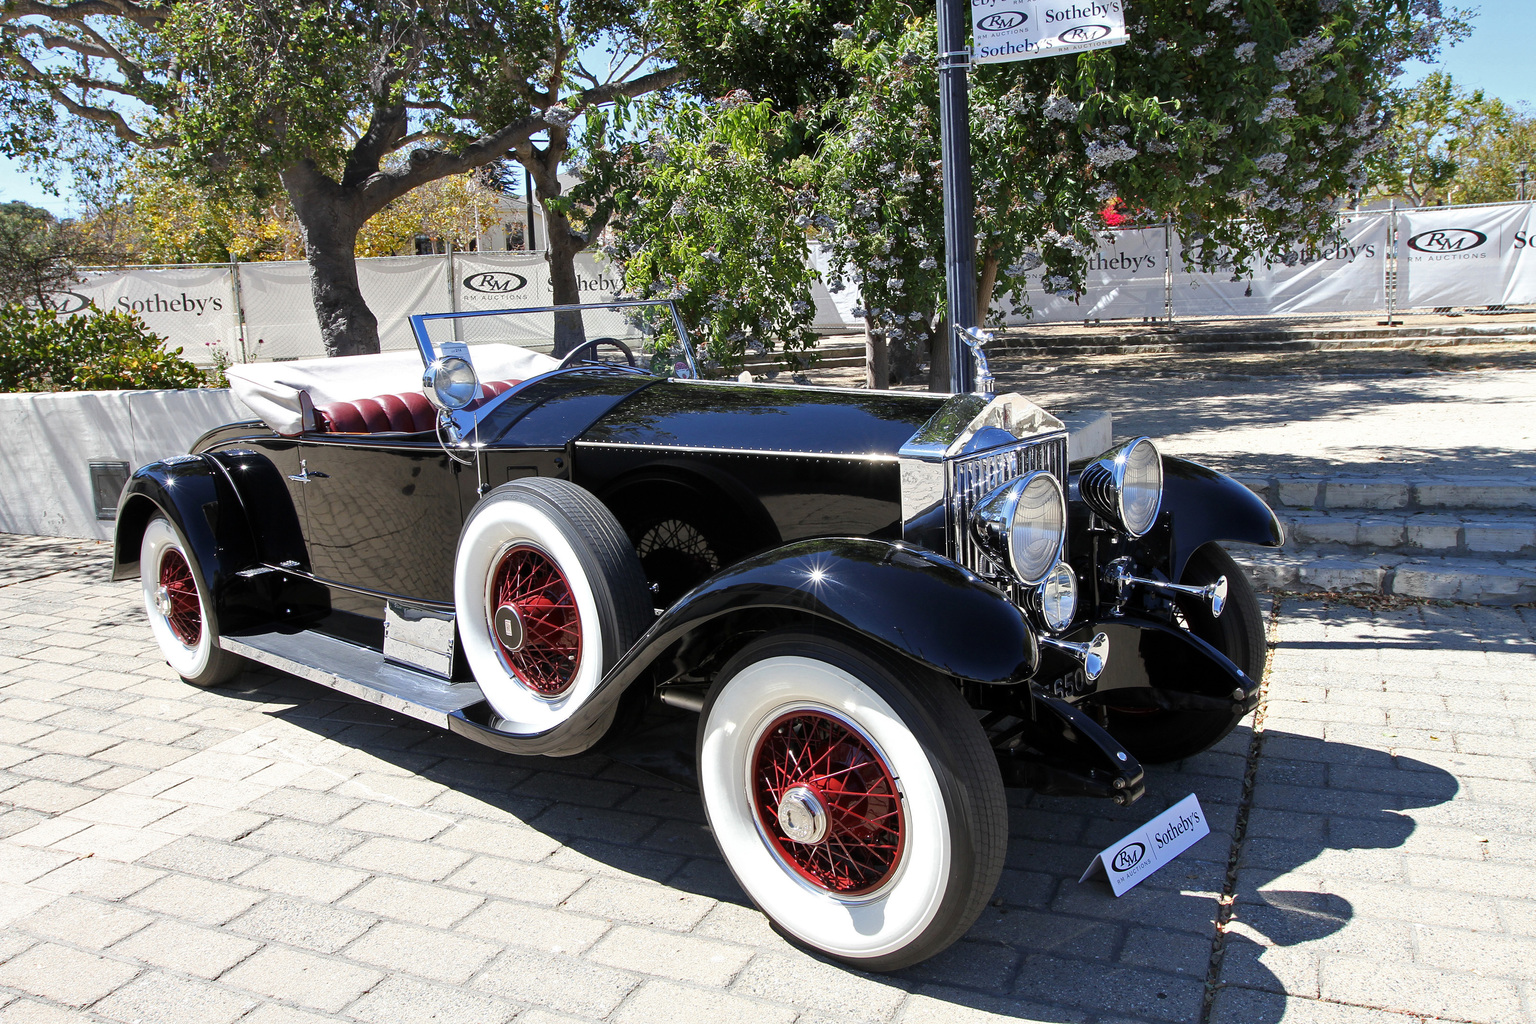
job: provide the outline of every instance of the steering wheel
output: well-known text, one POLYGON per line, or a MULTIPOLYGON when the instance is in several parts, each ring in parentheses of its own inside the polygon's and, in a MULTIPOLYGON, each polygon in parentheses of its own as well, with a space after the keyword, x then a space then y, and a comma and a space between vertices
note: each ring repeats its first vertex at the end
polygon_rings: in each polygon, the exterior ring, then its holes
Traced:
POLYGON ((595 358, 598 347, 605 345, 615 347, 621 351, 630 367, 639 368, 634 353, 627 345, 617 339, 610 337, 598 337, 586 341, 572 349, 561 361, 557 369, 569 368, 579 362, 587 361, 589 353, 592 362, 599 361, 595 358))

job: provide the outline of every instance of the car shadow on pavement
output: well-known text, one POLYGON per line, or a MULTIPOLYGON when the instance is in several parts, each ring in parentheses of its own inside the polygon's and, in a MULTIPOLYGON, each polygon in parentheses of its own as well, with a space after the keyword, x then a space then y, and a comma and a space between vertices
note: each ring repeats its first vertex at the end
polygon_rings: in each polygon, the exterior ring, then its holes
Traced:
MULTIPOLYGON (((938 1020, 946 1003, 1008 1016, 1063 1023, 1087 1020, 1202 1021, 1206 1017, 1218 904, 1228 894, 1234 833, 1241 818, 1248 825, 1234 915, 1242 927, 1226 929, 1219 980, 1243 998, 1242 1013, 1224 1019, 1262 1024, 1282 1018, 1286 984, 1263 964, 1263 952, 1327 940, 1348 926, 1354 912, 1348 900, 1288 883, 1288 876, 1312 878, 1307 866, 1327 854, 1401 847, 1416 827, 1405 811, 1447 802, 1459 790, 1455 778, 1437 767, 1370 748, 1267 730, 1247 806, 1243 796, 1252 736, 1245 724, 1214 749, 1178 765, 1149 768, 1147 798, 1126 809, 1101 801, 1010 792, 1010 839, 1003 876, 993 898, 966 936, 943 954, 895 974, 863 976, 876 984, 934 1000, 938 1020), (1096 853, 1193 791, 1207 811, 1213 833, 1118 899, 1102 879, 1078 882, 1096 853)), ((290 677, 258 669, 214 693, 272 704, 271 714, 449 789, 454 813, 518 819, 567 848, 561 866, 600 876, 631 876, 744 907, 751 905, 718 855, 697 794, 693 766, 696 715, 654 704, 629 738, 603 751, 562 759, 509 756, 290 677)), ((851 970, 804 955, 761 932, 789 986, 851 970)))

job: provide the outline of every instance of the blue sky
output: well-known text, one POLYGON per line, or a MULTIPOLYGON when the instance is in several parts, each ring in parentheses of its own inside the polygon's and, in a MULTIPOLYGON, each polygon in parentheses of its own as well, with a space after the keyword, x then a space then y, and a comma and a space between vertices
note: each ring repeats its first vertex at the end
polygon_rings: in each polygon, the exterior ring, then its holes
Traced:
MULTIPOLYGON (((1472 36, 1443 56, 1439 66, 1450 73, 1458 83, 1469 88, 1479 88, 1508 102, 1527 104, 1536 113, 1536 77, 1530 74, 1530 41, 1536 38, 1536 4, 1531 0, 1448 0, 1448 5, 1477 8, 1472 36)), ((13 162, 0 156, 0 201, 20 199, 63 214, 75 213, 67 189, 62 197, 49 195, 13 162)), ((1406 71, 1405 81, 1421 79, 1431 68, 1417 64, 1406 71)))

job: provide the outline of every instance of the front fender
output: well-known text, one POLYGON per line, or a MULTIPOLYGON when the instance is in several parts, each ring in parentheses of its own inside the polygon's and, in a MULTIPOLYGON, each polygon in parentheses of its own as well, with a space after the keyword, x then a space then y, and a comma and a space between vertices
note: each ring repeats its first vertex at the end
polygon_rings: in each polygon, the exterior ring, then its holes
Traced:
POLYGON ((1037 639, 1020 612, 1002 592, 953 562, 927 550, 885 541, 823 538, 790 543, 741 562, 689 592, 662 616, 615 672, 624 673, 627 665, 646 663, 688 634, 721 617, 741 613, 785 612, 814 618, 875 641, 944 675, 986 683, 1016 683, 1032 674, 1038 662, 1037 639))
POLYGON ((821 623, 844 634, 858 634, 946 676, 994 684, 1020 683, 1034 672, 1040 658, 1036 638, 1020 611, 999 591, 951 561, 926 550, 883 541, 822 538, 789 543, 738 563, 691 591, 668 609, 601 682, 589 701, 562 724, 538 736, 514 736, 501 732, 487 705, 450 715, 450 727, 483 743, 518 753, 573 754, 587 748, 602 733, 599 727, 625 690, 654 669, 663 680, 698 672, 700 659, 738 637, 791 623, 821 623))
POLYGON ((1090 630, 1101 630, 1109 636, 1111 656, 1089 700, 1115 704, 1143 702, 1150 706, 1196 710, 1251 711, 1258 704, 1260 680, 1251 678, 1216 648, 1188 631, 1165 622, 1130 615, 1098 621, 1090 630))
POLYGON ((1163 512, 1171 513, 1172 527, 1169 580, 1179 580, 1189 556, 1206 543, 1232 541, 1272 547, 1282 546, 1285 537, 1283 526, 1263 499, 1235 480, 1213 469, 1175 456, 1163 455, 1162 460, 1164 475, 1163 512))

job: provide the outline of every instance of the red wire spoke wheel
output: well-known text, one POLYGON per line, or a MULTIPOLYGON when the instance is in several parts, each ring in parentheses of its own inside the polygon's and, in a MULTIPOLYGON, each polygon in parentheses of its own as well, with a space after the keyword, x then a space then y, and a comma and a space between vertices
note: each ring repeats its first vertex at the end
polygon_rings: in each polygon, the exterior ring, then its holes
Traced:
POLYGON ((753 798, 761 827, 782 861, 810 882, 839 896, 858 897, 878 891, 895 875, 904 848, 905 822, 901 799, 892 772, 871 741, 836 717, 812 710, 798 710, 779 717, 763 732, 752 761, 753 798))
POLYGON ((201 637, 203 626, 201 605, 195 580, 188 562, 179 550, 170 547, 164 553, 160 563, 158 576, 160 609, 173 634, 186 647, 196 647, 201 637))
POLYGON ((540 696, 551 698, 564 694, 573 684, 580 662, 582 647, 582 624, 569 581, 547 554, 532 545, 516 545, 503 554, 498 564, 491 583, 492 628, 501 656, 521 683, 540 696))

